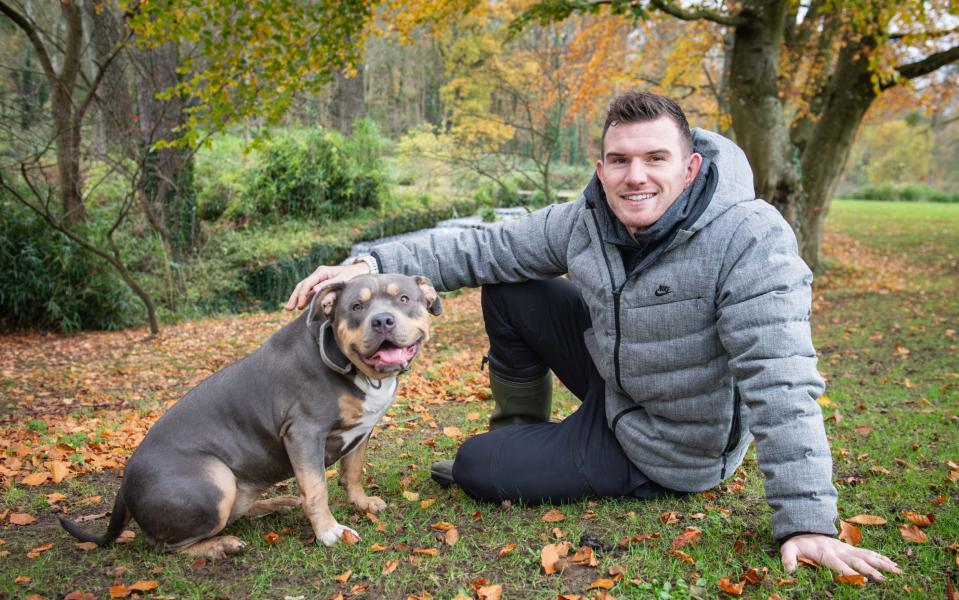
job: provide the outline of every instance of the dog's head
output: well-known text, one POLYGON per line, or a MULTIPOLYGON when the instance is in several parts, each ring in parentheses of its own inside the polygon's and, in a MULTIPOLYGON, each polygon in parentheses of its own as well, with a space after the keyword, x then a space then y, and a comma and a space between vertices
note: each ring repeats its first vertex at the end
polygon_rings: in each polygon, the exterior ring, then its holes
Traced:
POLYGON ((421 276, 413 277, 391 274, 358 276, 348 281, 334 284, 320 291, 310 307, 311 318, 321 312, 329 320, 337 343, 341 351, 359 371, 372 378, 382 379, 409 368, 419 349, 429 338, 429 314, 439 315, 442 309, 439 296, 428 279, 421 276))

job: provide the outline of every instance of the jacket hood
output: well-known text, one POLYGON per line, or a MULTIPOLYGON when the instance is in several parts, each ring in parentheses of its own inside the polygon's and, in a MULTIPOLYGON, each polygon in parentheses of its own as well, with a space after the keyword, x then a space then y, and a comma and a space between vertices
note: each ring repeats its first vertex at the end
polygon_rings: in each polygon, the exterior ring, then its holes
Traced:
MULTIPOLYGON (((694 151, 702 155, 704 159, 703 167, 712 170, 714 175, 718 175, 715 185, 715 190, 707 206, 693 222, 682 229, 690 234, 700 229, 737 204, 755 199, 752 170, 743 151, 733 142, 720 134, 697 128, 692 129, 694 151)), ((583 192, 587 205, 591 208, 601 208, 606 202, 604 192, 595 172, 583 192)))

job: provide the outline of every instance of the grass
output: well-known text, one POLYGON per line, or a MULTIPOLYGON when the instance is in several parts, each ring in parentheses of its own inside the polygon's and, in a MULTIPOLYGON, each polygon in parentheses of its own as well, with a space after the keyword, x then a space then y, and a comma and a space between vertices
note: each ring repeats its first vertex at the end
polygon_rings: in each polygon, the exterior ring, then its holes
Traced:
MULTIPOLYGON (((770 570, 761 586, 746 586, 744 598, 942 598, 949 580, 955 588, 959 571, 954 546, 959 540, 958 484, 946 482, 949 461, 959 462, 959 270, 959 205, 836 202, 832 206, 825 245, 825 268, 816 279, 813 322, 821 370, 829 383, 823 412, 832 444, 841 515, 875 514, 889 521, 884 527, 863 527, 864 544, 898 561, 905 574, 860 589, 836 583, 828 572, 802 567, 791 577, 782 570, 762 492, 762 477, 751 457, 727 484, 707 494, 647 502, 614 500, 586 501, 560 507, 567 519, 551 524, 539 519, 548 508, 478 504, 455 489, 440 489, 428 479, 430 462, 452 456, 461 440, 481 431, 491 403, 479 401, 483 385, 476 371, 484 348, 476 291, 449 296, 428 353, 401 384, 405 391, 371 445, 367 475, 390 506, 377 523, 348 511, 342 490, 333 485, 333 514, 363 536, 357 545, 328 548, 311 544, 312 532, 300 511, 237 522, 227 530, 250 544, 244 554, 227 560, 200 564, 186 557, 156 553, 139 538, 107 549, 81 552, 58 526, 44 495, 60 491, 73 515, 107 512, 119 483, 117 471, 106 471, 37 488, 13 484, 0 494, 0 511, 29 512, 39 520, 29 527, 1 527, 0 597, 60 596, 79 589, 104 598, 115 581, 157 580, 154 597, 350 598, 475 597, 470 584, 481 578, 503 586, 503 598, 556 598, 558 594, 596 594, 586 588, 616 566, 628 572, 609 592, 617 598, 712 598, 722 596, 716 582, 725 577, 736 579, 749 567, 770 570), (568 539, 575 547, 585 533, 611 546, 598 554, 598 568, 572 567, 560 575, 543 575, 539 554, 545 544, 568 539), (906 544, 898 530, 904 510, 936 515, 925 544, 906 544), (670 541, 688 526, 702 529, 702 541, 682 548, 693 564, 670 552, 670 541), (441 522, 455 523, 461 536, 453 547, 430 525, 441 522), (654 532, 660 537, 621 547, 617 540, 654 532), (31 560, 24 555, 31 549, 51 541, 56 546, 31 560), (666 524, 660 517, 671 510, 680 513, 677 522, 666 524), (382 575, 384 564, 399 561, 394 572, 382 575), (281 540, 270 545, 264 536, 279 533, 281 540), (334 579, 349 569, 352 573, 344 584, 334 579), (80 500, 98 496, 103 499, 81 507, 80 500), (414 549, 437 549, 435 558, 414 549), (501 556, 500 550, 513 543, 516 549, 501 556), (789 577, 796 582, 777 586, 777 580, 789 577)), ((191 351, 208 362, 202 331, 230 320, 190 324, 191 351)), ((553 405, 556 417, 568 413, 576 402, 562 389, 553 405)), ((190 380, 190 353, 182 353, 183 380, 190 380)), ((242 354, 251 346, 244 341, 222 350, 242 354)), ((104 530, 104 518, 86 523, 90 530, 104 530)), ((29 382, 18 382, 14 389, 28 391, 29 382)), ((294 493, 289 483, 275 493, 294 493)), ((31 415, 21 415, 22 427, 26 428, 31 415)))

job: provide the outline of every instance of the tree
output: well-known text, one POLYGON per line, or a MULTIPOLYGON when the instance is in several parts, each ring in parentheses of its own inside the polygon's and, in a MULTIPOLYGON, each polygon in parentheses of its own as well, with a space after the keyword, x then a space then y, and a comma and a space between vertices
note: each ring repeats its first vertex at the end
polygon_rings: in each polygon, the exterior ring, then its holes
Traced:
POLYGON ((954 28, 956 7, 947 0, 895 2, 891 0, 860 2, 849 0, 813 0, 806 5, 790 0, 744 0, 740 3, 693 7, 668 0, 549 0, 535 5, 514 24, 518 29, 533 21, 560 21, 575 13, 598 12, 603 8, 641 20, 657 12, 685 21, 707 21, 727 30, 731 38, 728 51, 729 79, 722 95, 727 98, 733 132, 753 167, 756 193, 778 208, 795 229, 803 258, 814 268, 818 265, 824 220, 864 114, 883 91, 932 73, 959 60, 959 28, 954 28))
MULTIPOLYGON (((618 40, 625 34, 627 22, 586 18, 530 29, 512 37, 508 27, 524 4, 519 2, 481 2, 459 18, 451 19, 435 35, 435 43, 444 60, 447 80, 440 92, 446 111, 445 122, 432 137, 421 132, 408 139, 403 149, 417 152, 472 171, 507 188, 506 175, 518 176, 547 198, 553 197, 553 168, 564 152, 564 134, 577 120, 595 113, 596 103, 607 95, 596 90, 611 87, 613 73, 609 67, 617 63, 622 51, 618 40)), ((581 148, 588 144, 577 137, 575 145, 581 148)))

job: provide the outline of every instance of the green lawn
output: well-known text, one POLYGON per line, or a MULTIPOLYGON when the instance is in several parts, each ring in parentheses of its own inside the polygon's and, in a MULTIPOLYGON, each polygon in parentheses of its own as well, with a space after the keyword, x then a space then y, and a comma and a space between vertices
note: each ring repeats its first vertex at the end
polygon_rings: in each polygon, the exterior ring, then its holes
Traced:
MULTIPOLYGON (((626 571, 609 592, 615 598, 711 598, 723 596, 717 582, 722 578, 736 579, 750 567, 769 574, 759 586, 746 585, 743 598, 943 598, 949 579, 958 588, 959 484, 949 481, 948 461, 959 461, 959 205, 840 201, 832 205, 824 248, 824 270, 817 275, 813 321, 822 372, 829 382, 824 414, 833 449, 841 515, 876 514, 888 522, 883 526, 863 526, 863 545, 888 554, 905 572, 861 589, 836 583, 828 572, 804 566, 791 576, 782 571, 762 492, 762 478, 752 458, 724 488, 678 500, 585 502, 561 507, 565 521, 542 522, 547 508, 477 504, 458 491, 440 489, 427 477, 430 462, 453 455, 458 442, 454 426, 465 436, 481 431, 490 403, 454 400, 477 385, 472 372, 484 347, 474 291, 449 298, 447 316, 439 320, 429 356, 405 379, 413 394, 398 402, 372 445, 367 473, 390 506, 377 523, 348 513, 340 488, 333 492, 334 514, 362 534, 358 545, 312 546, 309 524, 300 512, 236 523, 227 530, 250 544, 245 554, 217 563, 197 564, 190 558, 155 553, 139 539, 109 549, 81 552, 58 527, 44 494, 63 492, 74 515, 107 511, 120 480, 111 470, 38 488, 8 487, 0 499, 0 511, 27 512, 39 520, 34 526, 1 526, 0 597, 60 597, 77 589, 105 598, 112 584, 155 579, 159 586, 146 597, 388 598, 477 596, 470 585, 480 578, 502 587, 503 598, 555 598, 561 594, 594 596, 587 588, 614 567, 626 571), (575 549, 586 533, 610 546, 597 554, 598 567, 573 566, 560 575, 543 575, 539 555, 545 544, 569 540, 575 549), (906 543, 899 533, 903 510, 936 516, 925 543, 906 543), (702 530, 701 540, 682 548, 688 559, 672 552, 672 540, 690 526, 702 530), (450 546, 431 524, 454 523, 460 539, 450 546), (617 541, 642 534, 659 534, 645 541, 620 546, 617 541), (25 552, 45 543, 56 545, 33 560, 25 552), (102 494, 99 505, 80 508, 77 500, 102 494), (264 535, 278 532, 282 539, 270 545, 264 535), (679 517, 667 523, 660 515, 672 511, 679 517), (391 560, 399 563, 393 572, 382 574, 391 560), (415 549, 436 549, 435 557, 415 549), (350 570, 346 583, 334 580, 350 570), (444 381, 439 397, 433 383, 444 381)), ((555 403, 556 414, 568 413, 574 402, 562 392, 555 403)), ((104 519, 85 524, 92 530, 103 530, 104 519)))

